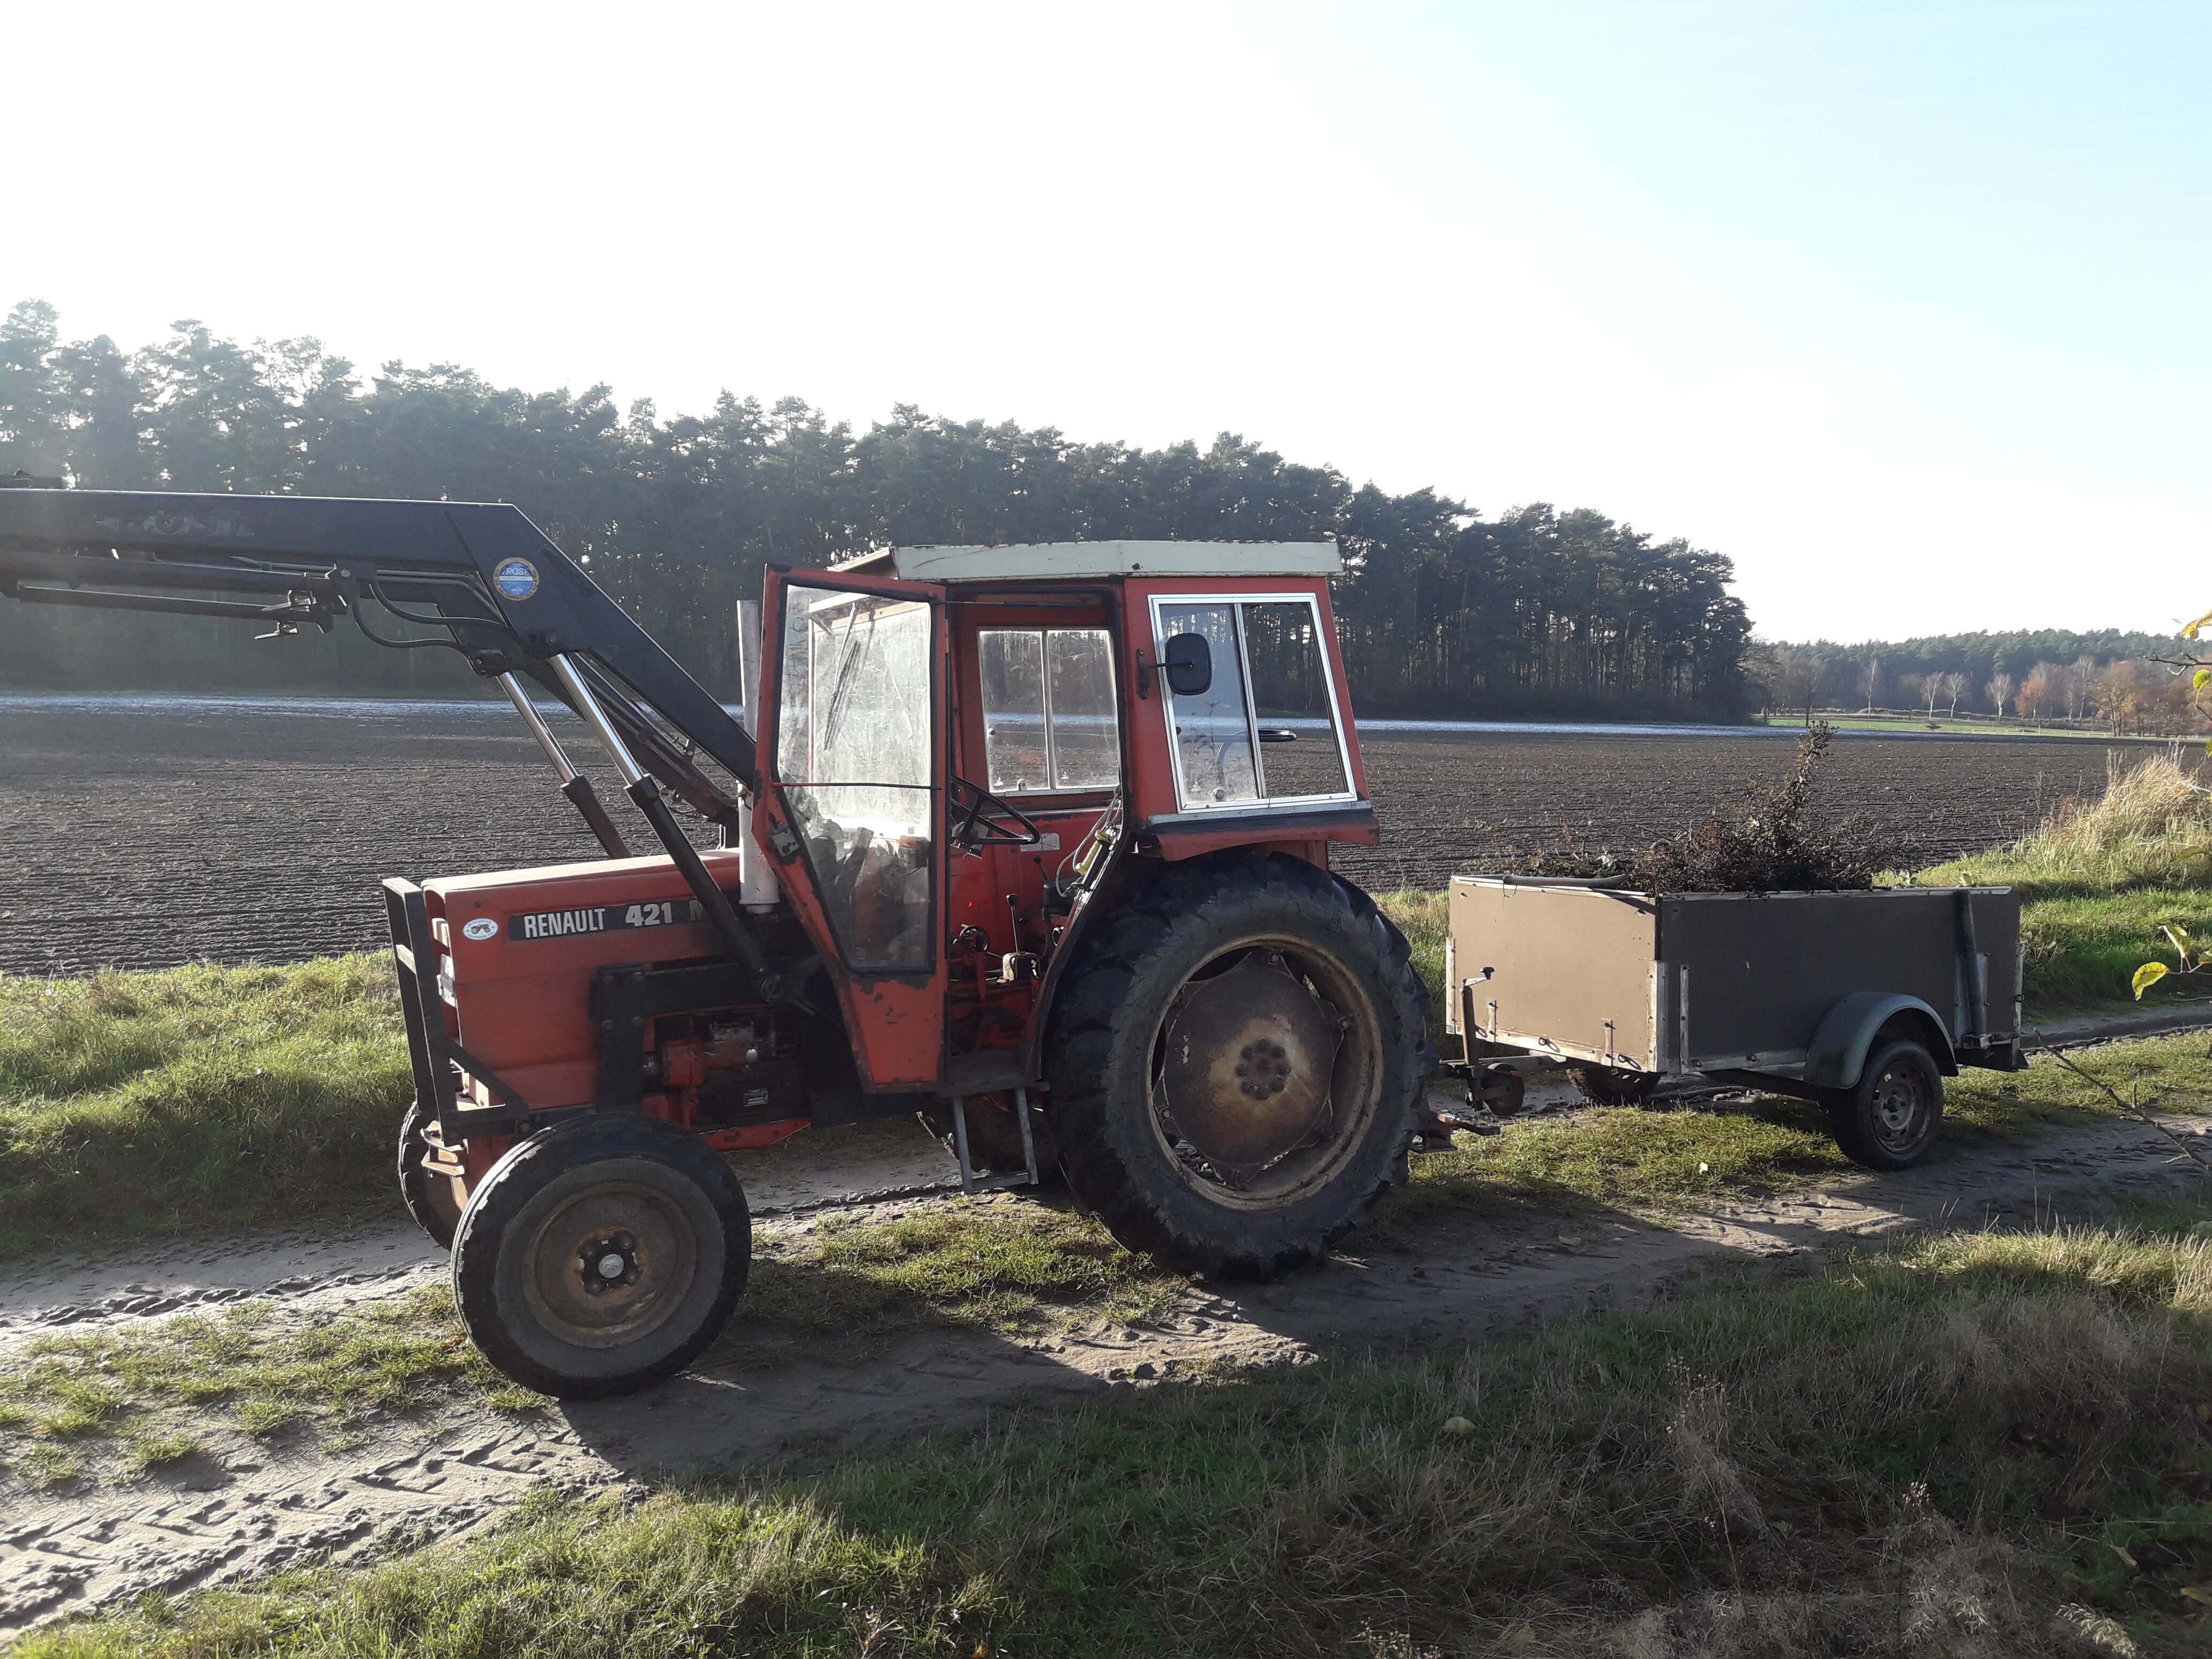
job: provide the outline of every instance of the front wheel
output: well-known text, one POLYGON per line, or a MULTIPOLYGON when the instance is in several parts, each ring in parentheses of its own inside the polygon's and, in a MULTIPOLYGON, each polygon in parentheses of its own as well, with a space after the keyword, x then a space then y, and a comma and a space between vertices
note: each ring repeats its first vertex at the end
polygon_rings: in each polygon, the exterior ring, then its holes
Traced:
POLYGON ((1262 1277, 1319 1259, 1331 1242, 1363 1220, 1388 1187, 1405 1179, 1421 1089, 1436 1060, 1425 1032, 1427 1000, 1402 935, 1359 890, 1301 860, 1243 854, 1194 860, 1159 871, 1089 939, 1053 1012, 1048 1048, 1052 1119, 1068 1185, 1123 1243, 1177 1269, 1217 1278, 1262 1277))
POLYGON ((1830 1097, 1831 1121, 1838 1146, 1849 1158, 1865 1167, 1883 1171, 1901 1170, 1918 1162, 1932 1146, 1940 1127, 1944 1101, 1943 1079, 1934 1059, 1920 1043, 1900 1040, 1881 1045, 1867 1057, 1857 1085, 1830 1097))
POLYGON ((396 1170, 406 1207, 425 1233, 442 1249, 451 1249, 465 1201, 457 1180, 425 1166, 431 1150, 425 1127, 436 1119, 418 1103, 410 1106, 400 1127, 396 1170))
POLYGON ((672 1374, 699 1354, 721 1330, 748 1277, 750 1223, 743 1192, 726 1164, 685 1128, 632 1112, 581 1115, 530 1137, 508 1151, 477 1186, 460 1221, 453 1255, 453 1290, 464 1323, 478 1348, 499 1370, 525 1387, 563 1398, 592 1399, 629 1391, 672 1374))

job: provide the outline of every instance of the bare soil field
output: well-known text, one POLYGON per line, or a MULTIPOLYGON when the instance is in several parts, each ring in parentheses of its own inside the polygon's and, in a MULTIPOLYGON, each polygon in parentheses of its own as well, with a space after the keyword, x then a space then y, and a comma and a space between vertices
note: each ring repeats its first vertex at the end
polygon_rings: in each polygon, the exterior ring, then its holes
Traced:
MULTIPOLYGON (((0 702, 0 972, 73 974, 104 965, 162 968, 196 959, 283 961, 372 947, 382 942, 376 882, 388 873, 416 878, 595 857, 598 852, 535 746, 503 703, 473 711, 380 704, 52 706, 0 702)), ((1564 831, 1585 848, 1641 846, 1741 797, 1747 780, 1786 770, 1793 749, 1784 737, 1392 732, 1364 738, 1370 787, 1385 825, 1382 847, 1346 850, 1340 867, 1371 889, 1438 885, 1506 852, 1556 847, 1564 831)), ((1831 811, 1869 813, 1898 835, 1917 862, 1929 862, 2017 837, 2059 799, 2102 787, 2107 747, 2076 741, 1855 738, 1838 744, 1825 794, 1831 811)), ((599 761, 577 721, 559 727, 580 763, 599 761)), ((608 775, 603 793, 627 815, 608 775)))

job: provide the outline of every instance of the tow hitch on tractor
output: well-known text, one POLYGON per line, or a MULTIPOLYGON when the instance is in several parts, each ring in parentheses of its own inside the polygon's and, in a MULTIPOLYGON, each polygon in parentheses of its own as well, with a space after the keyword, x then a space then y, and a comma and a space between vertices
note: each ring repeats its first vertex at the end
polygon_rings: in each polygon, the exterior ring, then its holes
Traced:
POLYGON ((744 1285, 750 1249, 746 1201, 721 1152, 768 1145, 797 1132, 917 1111, 951 1139, 969 1188, 1060 1175, 1126 1245, 1197 1273, 1261 1276, 1315 1258, 1404 1176, 1431 1053, 1406 941, 1364 893, 1328 870, 1330 844, 1376 839, 1329 609, 1334 544, 1092 543, 996 548, 902 548, 826 570, 769 569, 746 651, 747 731, 515 507, 495 504, 0 489, 0 590, 20 600, 246 621, 276 636, 349 625, 392 649, 451 648, 510 697, 607 856, 592 863, 383 884, 416 1091, 397 1135, 399 1183, 417 1221, 447 1246, 460 1315, 486 1357, 520 1383, 566 1397, 617 1394, 672 1373, 714 1340, 744 1285), (583 720, 659 846, 637 857, 538 708, 559 702, 583 720))

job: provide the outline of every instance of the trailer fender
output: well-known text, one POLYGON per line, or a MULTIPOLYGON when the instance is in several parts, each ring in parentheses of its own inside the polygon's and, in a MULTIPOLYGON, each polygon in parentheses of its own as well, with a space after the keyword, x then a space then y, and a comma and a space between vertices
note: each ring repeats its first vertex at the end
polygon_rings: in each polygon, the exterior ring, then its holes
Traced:
POLYGON ((1833 1004, 1823 1017, 1810 1045, 1802 1081, 1821 1089, 1849 1089, 1856 1085, 1876 1034, 1899 1014, 1908 1018, 1899 1024, 1912 1027, 1911 1035, 1925 1045, 1944 1076, 1957 1076, 1958 1066, 1949 1036, 1942 1020, 1924 1001, 1908 994, 1863 991, 1850 994, 1833 1004))

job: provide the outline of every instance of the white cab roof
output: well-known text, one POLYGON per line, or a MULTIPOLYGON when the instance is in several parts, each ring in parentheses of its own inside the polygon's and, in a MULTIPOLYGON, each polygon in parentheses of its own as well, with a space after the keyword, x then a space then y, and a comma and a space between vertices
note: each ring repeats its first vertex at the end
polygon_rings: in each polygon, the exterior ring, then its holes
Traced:
POLYGON ((1010 580, 1079 580, 1143 575, 1207 576, 1325 576, 1340 574, 1343 562, 1334 539, 1316 542, 1224 542, 1112 540, 1000 545, 903 546, 842 563, 839 569, 857 574, 866 570, 933 584, 1010 580))

